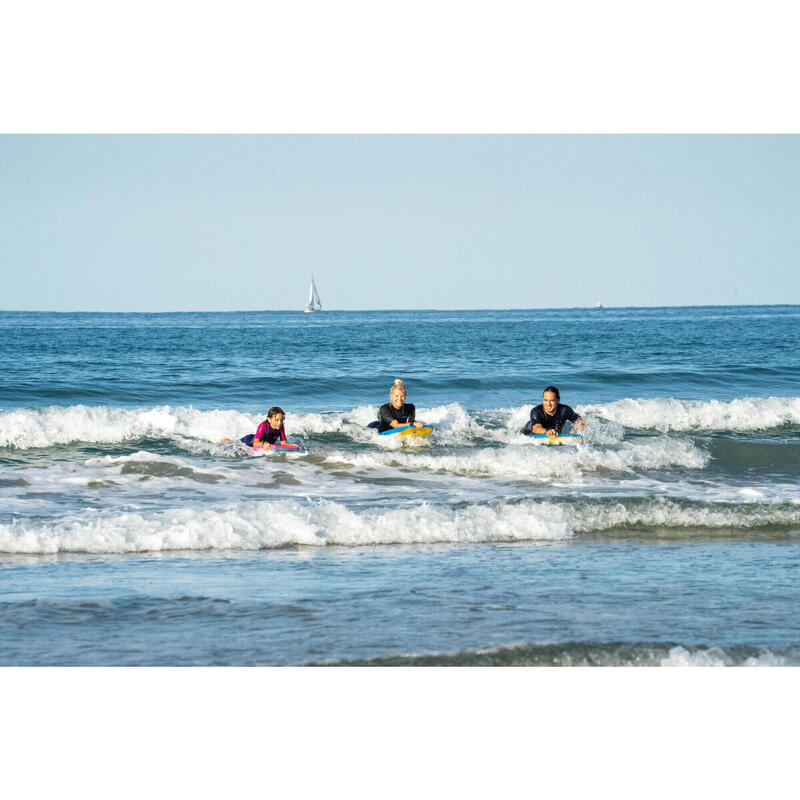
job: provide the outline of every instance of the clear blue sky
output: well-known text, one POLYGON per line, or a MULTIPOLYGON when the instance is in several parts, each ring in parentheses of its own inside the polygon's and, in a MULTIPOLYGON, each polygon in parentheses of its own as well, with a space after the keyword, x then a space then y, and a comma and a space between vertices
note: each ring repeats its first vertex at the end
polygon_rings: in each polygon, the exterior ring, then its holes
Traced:
POLYGON ((590 306, 601 300, 608 306, 800 303, 800 136, 592 136, 518 135, 326 136, 12 136, 0 136, 0 309, 122 311, 301 309, 313 271, 326 309, 437 308, 521 308, 590 306))

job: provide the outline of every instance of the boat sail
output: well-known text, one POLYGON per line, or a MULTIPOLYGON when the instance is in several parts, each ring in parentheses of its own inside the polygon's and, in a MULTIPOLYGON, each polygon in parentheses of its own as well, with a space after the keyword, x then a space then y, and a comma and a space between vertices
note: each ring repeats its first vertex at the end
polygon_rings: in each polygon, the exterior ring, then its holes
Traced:
POLYGON ((320 298, 312 275, 309 293, 308 301, 304 309, 305 313, 311 313, 317 311, 321 311, 322 309, 320 298))

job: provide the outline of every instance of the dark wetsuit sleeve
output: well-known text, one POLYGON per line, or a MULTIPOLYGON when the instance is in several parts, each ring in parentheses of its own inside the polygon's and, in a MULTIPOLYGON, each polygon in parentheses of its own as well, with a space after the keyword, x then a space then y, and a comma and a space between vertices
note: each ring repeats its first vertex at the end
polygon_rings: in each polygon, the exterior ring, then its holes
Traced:
POLYGON ((388 403, 381 406, 379 410, 379 415, 382 429, 389 427, 391 427, 391 422, 395 419, 391 412, 391 407, 388 403))
POLYGON ((574 422, 580 419, 580 415, 575 412, 571 407, 567 406, 563 406, 564 412, 563 416, 567 420, 574 422))

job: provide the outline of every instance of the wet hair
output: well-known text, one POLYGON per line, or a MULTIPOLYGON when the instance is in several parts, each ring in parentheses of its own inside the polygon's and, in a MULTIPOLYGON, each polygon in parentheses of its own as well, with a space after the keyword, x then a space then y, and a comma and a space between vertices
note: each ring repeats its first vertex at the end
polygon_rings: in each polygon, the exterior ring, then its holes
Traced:
POLYGON ((402 379, 397 378, 394 382, 390 389, 390 395, 396 391, 401 391, 405 392, 406 388, 404 383, 402 379))
POLYGON ((267 414, 267 417, 270 418, 275 416, 279 414, 285 418, 285 412, 279 407, 275 406, 270 408, 267 414))
POLYGON ((543 390, 543 394, 549 392, 554 393, 557 401, 560 401, 560 395, 559 391, 556 387, 551 385, 547 387, 543 390))

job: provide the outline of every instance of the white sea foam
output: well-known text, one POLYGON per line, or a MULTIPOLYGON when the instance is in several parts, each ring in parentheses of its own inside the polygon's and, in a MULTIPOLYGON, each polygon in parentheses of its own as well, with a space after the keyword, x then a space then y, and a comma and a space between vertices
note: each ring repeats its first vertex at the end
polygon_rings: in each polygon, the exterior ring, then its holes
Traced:
MULTIPOLYGON (((236 438, 255 431, 263 416, 245 414, 234 410, 201 411, 192 407, 161 406, 152 408, 127 409, 101 406, 95 407, 77 405, 66 407, 55 406, 35 409, 19 409, 0 412, 0 446, 24 449, 79 442, 113 444, 147 437, 174 439, 191 452, 205 453, 222 438, 236 438)), ((366 426, 377 417, 375 407, 361 406, 348 411, 293 413, 287 418, 286 427, 289 437, 339 433, 359 442, 375 442, 382 446, 392 446, 396 440, 391 437, 379 437, 376 431, 366 426)), ((457 403, 421 410, 417 414, 427 422, 437 426, 437 430, 450 441, 463 441, 477 428, 467 411, 457 403)))
MULTIPOLYGON (((436 442, 449 445, 482 445, 486 441, 507 444, 517 444, 530 441, 521 437, 520 432, 529 420, 531 407, 528 405, 510 408, 487 409, 471 413, 457 402, 444 406, 418 410, 417 416, 428 424, 435 424, 436 442)), ((595 418, 587 420, 583 442, 592 445, 613 444, 623 440, 624 428, 616 423, 595 418)))
POLYGON ((115 553, 174 550, 252 550, 297 545, 323 546, 328 545, 362 546, 384 544, 494 542, 562 540, 580 532, 631 528, 742 529, 774 525, 800 526, 800 507, 780 505, 718 506, 689 505, 666 499, 622 503, 563 503, 530 501, 503 505, 475 505, 454 509, 421 504, 410 508, 354 510, 340 503, 319 500, 310 503, 269 501, 241 502, 211 509, 181 508, 158 512, 112 513, 89 510, 45 522, 29 520, 0 525, 0 553, 43 554, 66 552, 115 553))
POLYGON ((546 504, 529 507, 508 506, 497 509, 475 506, 459 510, 439 509, 423 505, 412 508, 357 513, 338 503, 323 502, 304 507, 296 504, 263 502, 233 505, 217 510, 178 509, 154 514, 130 514, 106 515, 88 512, 45 525, 28 522, 0 526, 0 552, 26 554, 69 552, 118 553, 170 550, 197 550, 218 549, 251 550, 296 545, 357 545, 440 542, 477 542, 566 538, 570 533, 562 510, 546 504))
POLYGON ((570 511, 570 528, 575 532, 586 532, 633 528, 686 529, 744 529, 778 525, 800 526, 800 508, 793 504, 774 503, 770 504, 691 504, 668 498, 656 498, 637 501, 590 503, 570 511))
POLYGON ((368 424, 376 419, 376 411, 374 407, 361 406, 347 411, 319 412, 291 412, 287 418, 286 423, 287 433, 295 433, 299 435, 310 435, 332 433, 341 433, 351 436, 362 434, 365 440, 372 433, 372 429, 367 428, 368 424))
POLYGON ((664 481, 645 476, 637 476, 632 478, 602 480, 598 479, 580 488, 584 496, 603 497, 657 497, 688 500, 697 502, 748 505, 761 503, 778 504, 786 503, 800 505, 800 485, 795 483, 770 481, 755 487, 728 483, 723 480, 668 480, 664 481))
MULTIPOLYGON (((372 406, 360 406, 349 411, 318 413, 293 413, 286 426, 299 435, 310 436, 329 433, 340 433, 357 442, 374 444, 384 449, 396 449, 400 447, 423 447, 429 444, 426 440, 404 437, 379 435, 377 431, 367 426, 377 418, 376 408, 372 406)), ((417 418, 426 424, 435 426, 436 434, 435 441, 439 444, 455 444, 464 443, 483 433, 481 427, 463 406, 456 402, 443 406, 417 409, 417 418)))
POLYGON ((583 406, 579 409, 581 414, 598 416, 634 429, 669 431, 731 431, 768 430, 790 425, 800 425, 800 397, 779 397, 757 398, 736 398, 730 402, 712 401, 689 401, 670 398, 632 399, 628 398, 605 404, 583 406))
MULTIPOLYGON (((367 662, 355 662, 375 664, 412 665, 420 664, 496 666, 572 666, 577 667, 598 666, 729 667, 796 666, 798 662, 797 648, 775 653, 769 650, 758 650, 754 648, 690 647, 640 643, 627 645, 622 644, 567 643, 562 645, 521 643, 516 645, 495 646, 455 653, 434 653, 406 654, 375 658, 367 662)), ((344 661, 338 663, 349 664, 354 662, 344 661)))
POLYGON ((757 656, 751 656, 738 660, 730 655, 722 648, 696 649, 692 650, 681 646, 672 647, 667 656, 660 659, 660 666, 693 666, 716 667, 742 666, 747 667, 774 666, 787 666, 793 663, 783 655, 776 655, 769 651, 765 651, 757 656))
MULTIPOLYGON (((232 410, 201 411, 192 407, 160 407, 132 409, 80 406, 21 409, 0 412, 0 447, 27 449, 80 442, 113 444, 145 438, 167 438, 189 453, 222 457, 231 453, 218 443, 221 438, 236 438, 254 430, 263 417, 232 410)), ((628 399, 577 409, 588 418, 583 443, 600 449, 622 443, 625 428, 663 431, 749 431, 755 422, 765 431, 789 424, 800 424, 800 398, 771 398, 742 398, 726 403, 715 401, 684 401, 670 398, 628 399)), ((471 412, 456 402, 442 406, 418 409, 418 417, 436 428, 429 440, 383 436, 366 426, 376 417, 375 407, 361 406, 345 411, 291 413, 286 426, 290 438, 307 438, 337 433, 355 442, 373 444, 383 450, 462 446, 484 449, 487 442, 515 445, 525 441, 518 433, 529 417, 529 406, 471 412)))
POLYGON ((241 435, 257 427, 258 418, 233 411, 202 411, 189 407, 176 407, 164 406, 151 408, 129 409, 77 405, 66 407, 53 406, 37 409, 22 409, 0 412, 0 447, 11 447, 23 449, 78 442, 103 443, 115 443, 147 437, 158 438, 190 438, 214 442, 242 430, 241 435))
POLYGON ((694 470, 682 479, 661 479, 642 464, 671 465, 678 459, 691 465, 708 457, 688 442, 667 438, 627 442, 616 452, 590 448, 540 448, 525 445, 503 448, 462 448, 456 453, 432 450, 428 452, 328 450, 322 459, 309 460, 292 453, 272 459, 217 459, 138 451, 123 455, 96 456, 80 461, 54 460, 44 470, 35 463, 4 474, 13 479, 0 486, 0 508, 6 512, 25 514, 44 512, 56 502, 62 511, 71 511, 75 503, 91 502, 97 508, 125 505, 126 510, 171 506, 183 492, 201 492, 203 504, 230 502, 267 492, 289 498, 323 497, 336 501, 368 501, 387 484, 396 484, 401 498, 424 497, 437 502, 455 497, 477 503, 509 497, 508 480, 529 482, 545 489, 552 497, 580 490, 584 497, 606 498, 660 497, 705 502, 743 505, 786 503, 800 505, 800 487, 792 482, 734 483, 724 480, 691 480, 694 470))
POLYGON ((709 462, 709 455, 690 442, 666 437, 660 437, 635 443, 624 442, 614 449, 603 449, 583 446, 558 448, 541 448, 526 441, 506 448, 483 448, 469 449, 456 454, 448 454, 421 452, 349 452, 337 450, 328 454, 330 460, 352 464, 359 467, 394 466, 410 469, 436 472, 443 471, 469 476, 490 476, 524 478, 543 481, 556 479, 574 481, 589 473, 604 471, 626 472, 679 466, 698 469, 703 467, 709 462))
MULTIPOLYGON (((113 444, 147 437, 172 439, 190 453, 220 455, 216 443, 223 438, 237 438, 256 429, 263 417, 230 410, 201 411, 192 407, 164 406, 134 409, 77 406, 0 411, 0 446, 24 449, 79 442, 113 444)), ((577 408, 588 420, 583 442, 597 446, 619 443, 623 438, 624 427, 665 432, 678 431, 751 430, 755 420, 765 430, 789 424, 800 424, 800 398, 773 398, 742 398, 726 403, 715 401, 685 401, 669 398, 629 399, 577 408)), ((519 432, 529 417, 529 405, 471 412, 457 402, 445 405, 418 409, 417 417, 436 428, 430 441, 414 441, 416 445, 481 446, 486 442, 513 444, 520 441, 519 432)), ((376 431, 366 426, 377 417, 373 406, 360 406, 349 410, 324 412, 290 413, 286 425, 289 437, 311 437, 333 433, 345 436, 356 442, 376 444, 385 450, 411 444, 391 436, 379 437, 376 431)))
MULTIPOLYGON (((164 406, 134 409, 77 405, 66 407, 56 406, 0 412, 0 446, 24 449, 79 442, 113 444, 147 437, 173 439, 183 448, 193 453, 223 455, 216 443, 223 438, 237 438, 255 430, 264 416, 246 414, 233 410, 202 411, 191 407, 164 406)), ((417 409, 418 419, 436 427, 433 441, 441 445, 471 445, 489 441, 505 443, 519 441, 519 432, 529 416, 529 408, 495 409, 472 413, 457 402, 446 405, 417 409)), ((376 430, 367 427, 376 417, 376 407, 361 406, 345 411, 290 413, 285 424, 289 437, 310 437, 333 433, 343 435, 357 442, 374 444, 386 449, 412 445, 423 446, 425 441, 378 435, 376 430)), ((598 444, 614 442, 621 438, 621 427, 594 419, 587 432, 587 441, 598 444)))
MULTIPOLYGON (((87 504, 98 510, 138 513, 151 509, 163 509, 185 504, 191 495, 198 506, 216 508, 225 503, 277 498, 325 498, 341 502, 359 502, 374 496, 375 488, 355 472, 351 479, 337 471, 296 458, 292 453, 274 458, 216 459, 200 459, 187 455, 166 455, 142 450, 125 455, 92 457, 81 461, 54 460, 44 469, 38 464, 16 468, 4 475, 15 478, 24 477, 24 483, 0 485, 0 514, 29 516, 33 514, 67 514, 87 504)), ((375 472, 382 478, 391 477, 392 469, 375 472)), ((423 488, 409 487, 410 494, 423 495, 423 488)))

